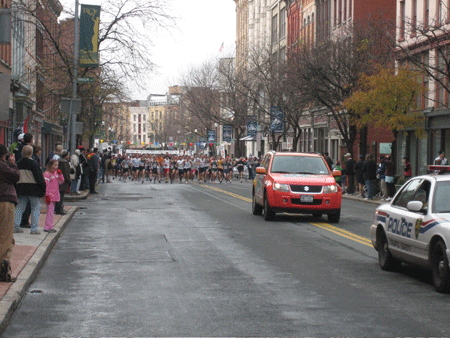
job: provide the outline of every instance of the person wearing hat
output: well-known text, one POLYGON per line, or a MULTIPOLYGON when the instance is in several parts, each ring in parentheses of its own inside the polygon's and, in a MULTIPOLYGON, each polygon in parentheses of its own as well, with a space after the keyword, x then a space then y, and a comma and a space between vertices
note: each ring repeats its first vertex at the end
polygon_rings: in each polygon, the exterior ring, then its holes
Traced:
POLYGON ((61 155, 57 162, 59 162, 58 167, 61 171, 64 178, 64 182, 59 185, 60 198, 59 202, 56 202, 55 207, 55 214, 64 215, 67 213, 64 210, 64 203, 63 199, 65 194, 68 190, 71 185, 70 173, 69 154, 68 150, 62 150, 61 155))
POLYGON ((352 157, 351 153, 347 153, 346 155, 345 153, 345 169, 344 171, 346 176, 347 184, 347 189, 346 193, 349 194, 354 194, 355 192, 355 168, 356 162, 352 157))
MULTIPOLYGON (((18 140, 19 141, 16 148, 14 150, 14 154, 17 162, 18 161, 22 158, 22 150, 24 146, 28 145, 32 146, 33 144, 33 135, 30 133, 23 133, 19 135, 18 140)), ((35 160, 35 157, 33 153, 31 158, 35 160)))

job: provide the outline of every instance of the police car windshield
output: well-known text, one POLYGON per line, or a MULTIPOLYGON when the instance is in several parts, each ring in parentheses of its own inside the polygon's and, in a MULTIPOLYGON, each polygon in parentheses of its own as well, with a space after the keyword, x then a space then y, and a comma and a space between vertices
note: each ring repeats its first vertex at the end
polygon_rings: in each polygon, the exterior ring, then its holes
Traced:
POLYGON ((271 172, 274 173, 292 174, 321 175, 328 175, 330 174, 325 162, 321 157, 299 156, 275 156, 272 162, 271 172))
POLYGON ((434 200, 434 205, 433 212, 436 213, 450 213, 450 181, 445 181, 443 182, 438 182, 436 186, 434 200))

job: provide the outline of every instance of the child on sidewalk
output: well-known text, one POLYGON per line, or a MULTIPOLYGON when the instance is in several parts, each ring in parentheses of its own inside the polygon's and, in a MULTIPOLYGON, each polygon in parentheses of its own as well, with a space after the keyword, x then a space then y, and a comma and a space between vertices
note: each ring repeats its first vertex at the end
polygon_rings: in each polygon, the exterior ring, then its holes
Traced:
POLYGON ((61 170, 58 169, 58 160, 50 160, 47 167, 47 171, 44 173, 44 177, 46 184, 46 190, 45 201, 47 205, 47 211, 46 220, 45 224, 44 231, 52 233, 57 231, 53 227, 53 218, 55 206, 55 202, 57 202, 60 200, 59 185, 64 182, 64 178, 62 174, 61 170))

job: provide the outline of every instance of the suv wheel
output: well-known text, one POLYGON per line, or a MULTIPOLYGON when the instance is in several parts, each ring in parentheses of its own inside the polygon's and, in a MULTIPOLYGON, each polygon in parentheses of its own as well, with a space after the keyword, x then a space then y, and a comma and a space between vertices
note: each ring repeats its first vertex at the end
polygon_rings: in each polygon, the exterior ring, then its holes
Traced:
POLYGON ((252 211, 253 215, 261 215, 263 210, 263 207, 258 204, 257 205, 255 194, 253 191, 252 206, 252 211))
POLYGON ((328 219, 329 223, 339 223, 341 210, 339 208, 337 211, 331 214, 328 214, 328 219))
POLYGON ((273 220, 274 216, 275 216, 275 212, 273 212, 269 205, 268 200, 266 195, 264 198, 264 219, 267 221, 273 220))

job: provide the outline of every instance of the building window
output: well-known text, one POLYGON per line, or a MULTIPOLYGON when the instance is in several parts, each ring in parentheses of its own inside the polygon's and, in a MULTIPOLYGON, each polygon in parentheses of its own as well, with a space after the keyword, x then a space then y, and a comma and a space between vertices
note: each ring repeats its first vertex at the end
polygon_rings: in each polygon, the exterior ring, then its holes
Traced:
POLYGON ((334 29, 337 25, 337 0, 334 0, 333 7, 334 11, 333 26, 334 29))
POLYGON ((276 13, 272 18, 272 44, 276 44, 278 41, 278 16, 276 13))
POLYGON ((137 115, 133 115, 133 121, 136 122, 137 120, 137 115))
POLYGON ((438 26, 442 24, 444 22, 443 19, 444 12, 443 5, 443 0, 437 0, 437 18, 436 23, 438 26))
POLYGON ((344 0, 343 16, 343 21, 345 22, 347 19, 347 0, 344 0))
POLYGON ((338 24, 339 26, 342 22, 342 0, 338 0, 338 24))
POLYGON ((352 16, 353 2, 353 1, 354 0, 349 0, 349 5, 348 16, 349 20, 352 16))
POLYGON ((279 30, 280 36, 280 40, 284 39, 286 36, 286 8, 284 8, 280 10, 280 32, 279 30))
POLYGON ((405 25, 406 19, 405 14, 406 16, 405 9, 405 1, 400 1, 400 28, 399 26, 400 33, 399 31, 400 40, 404 40, 405 36, 405 25))

